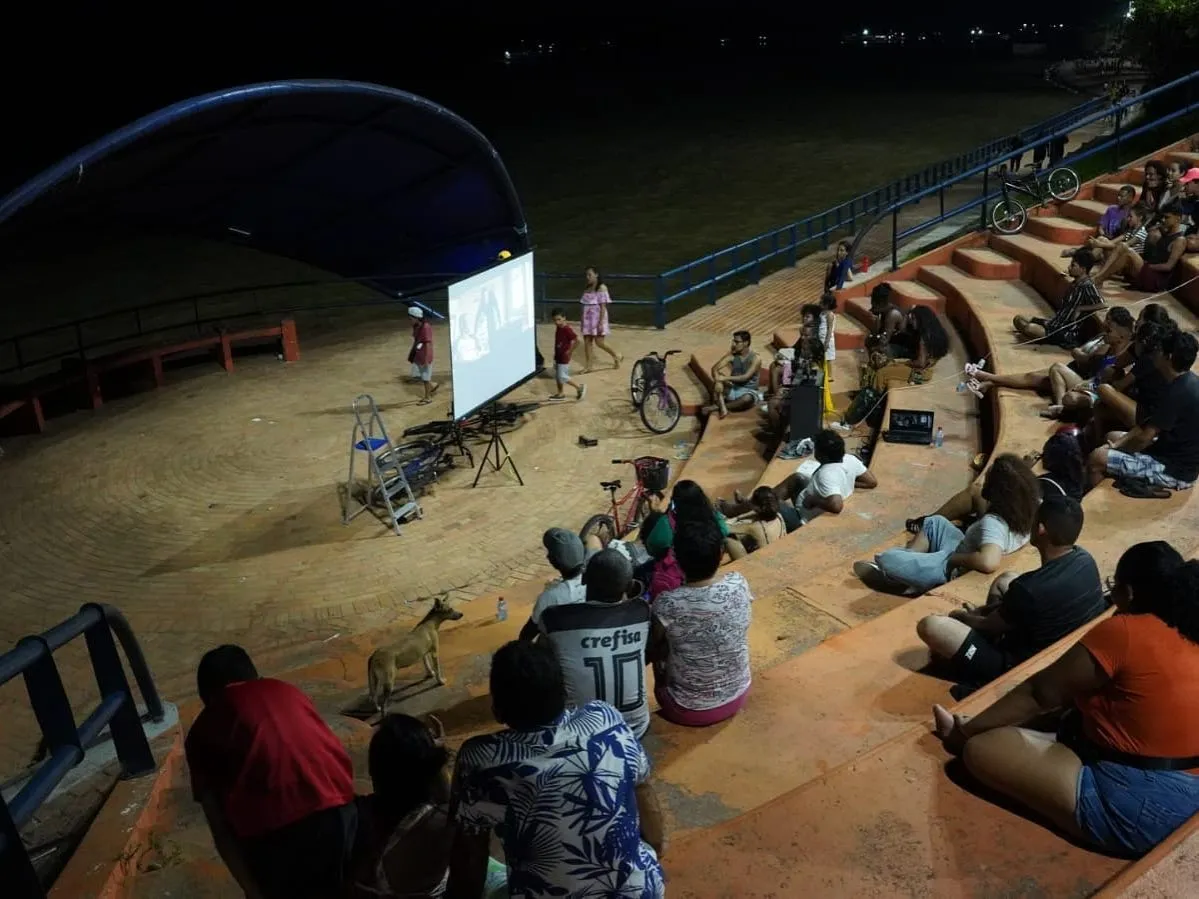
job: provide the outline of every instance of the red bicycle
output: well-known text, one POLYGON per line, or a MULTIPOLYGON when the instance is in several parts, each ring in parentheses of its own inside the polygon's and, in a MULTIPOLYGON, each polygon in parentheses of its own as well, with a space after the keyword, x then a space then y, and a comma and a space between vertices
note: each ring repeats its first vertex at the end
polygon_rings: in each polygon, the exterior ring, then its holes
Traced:
POLYGON ((610 494, 610 507, 608 514, 597 514, 588 519, 579 533, 581 540, 594 535, 605 545, 611 539, 622 539, 642 524, 650 510, 650 495, 664 492, 670 481, 670 460, 657 457, 645 456, 632 459, 613 459, 612 465, 633 465, 636 475, 636 484, 618 500, 616 495, 622 486, 621 480, 601 481, 600 486, 610 494))

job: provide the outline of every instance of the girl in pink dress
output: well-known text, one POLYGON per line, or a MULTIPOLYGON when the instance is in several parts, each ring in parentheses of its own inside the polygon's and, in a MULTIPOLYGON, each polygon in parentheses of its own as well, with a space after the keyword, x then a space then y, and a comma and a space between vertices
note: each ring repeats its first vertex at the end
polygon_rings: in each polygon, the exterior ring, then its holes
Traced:
POLYGON ((611 302, 607 287, 595 266, 585 269, 586 287, 581 299, 581 322, 584 345, 585 366, 584 371, 591 371, 593 363, 593 346, 597 346, 612 357, 615 369, 619 367, 624 357, 607 345, 605 337, 610 333, 608 314, 608 306, 611 302))

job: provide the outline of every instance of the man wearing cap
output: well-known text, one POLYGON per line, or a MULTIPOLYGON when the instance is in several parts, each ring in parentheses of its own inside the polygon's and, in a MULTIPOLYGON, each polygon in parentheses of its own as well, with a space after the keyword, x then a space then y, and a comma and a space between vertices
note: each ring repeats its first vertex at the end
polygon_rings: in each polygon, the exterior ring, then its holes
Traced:
POLYGON ((416 305, 408 307, 408 316, 412 322, 413 332, 413 345, 408 357, 411 367, 411 377, 423 384, 423 397, 418 403, 422 405, 430 403, 433 395, 439 387, 439 383, 432 381, 433 359, 432 326, 425 318, 424 310, 416 305))
POLYGON ((546 609, 556 606, 583 602, 586 598, 586 589, 583 584, 583 573, 587 563, 595 551, 588 551, 577 534, 563 528, 554 527, 544 532, 543 541, 548 561, 560 573, 560 578, 549 583, 536 600, 530 618, 520 633, 521 639, 532 639, 539 633, 542 615, 546 609))
MULTIPOLYGON (((1179 200, 1184 212, 1184 219, 1189 225, 1189 236, 1194 237, 1199 229, 1199 167, 1192 167, 1180 177, 1179 182, 1183 189, 1183 193, 1179 200)), ((1191 248, 1188 242, 1188 252, 1195 252, 1191 248)))

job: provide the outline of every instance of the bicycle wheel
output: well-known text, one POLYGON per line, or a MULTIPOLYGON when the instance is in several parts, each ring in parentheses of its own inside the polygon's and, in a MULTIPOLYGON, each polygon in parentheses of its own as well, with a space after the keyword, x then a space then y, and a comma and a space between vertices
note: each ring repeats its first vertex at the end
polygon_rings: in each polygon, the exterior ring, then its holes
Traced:
POLYGON ((632 366, 630 372, 630 393, 632 402, 635 407, 640 407, 645 394, 646 384, 646 375, 644 366, 642 361, 638 360, 632 366))
POLYGON ((991 224, 999 233, 1011 235, 1022 231, 1027 219, 1027 212, 1021 203, 1013 198, 1007 198, 998 202, 992 208, 990 216, 991 224))
POLYGON ((451 420, 437 420, 406 428, 403 433, 404 437, 414 436, 437 435, 443 435, 453 430, 455 423, 451 420))
POLYGON ((1066 167, 1061 167, 1050 172, 1047 181, 1047 185, 1050 195, 1058 201, 1068 201, 1072 199, 1078 194, 1080 187, 1080 179, 1076 172, 1066 167))
POLYGON ((616 526, 611 516, 604 514, 591 516, 579 532, 579 538, 585 542, 589 536, 596 536, 600 541, 602 546, 606 546, 609 541, 616 538, 616 526))
POLYGON ((654 434, 665 434, 672 430, 677 424, 681 416, 681 401, 676 390, 668 385, 657 385, 648 390, 640 406, 640 416, 645 426, 654 434))
MULTIPOLYGON (((413 461, 440 451, 440 446, 428 440, 419 440, 394 446, 394 461, 406 466, 413 461)), ((381 461, 391 461, 387 458, 381 458, 381 461)))

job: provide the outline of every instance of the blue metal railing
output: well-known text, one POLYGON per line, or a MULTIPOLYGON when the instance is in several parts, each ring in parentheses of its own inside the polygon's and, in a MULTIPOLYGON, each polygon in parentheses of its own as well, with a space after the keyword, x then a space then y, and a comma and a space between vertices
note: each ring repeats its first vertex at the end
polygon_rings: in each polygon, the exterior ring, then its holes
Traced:
MULTIPOLYGON (((1199 69, 1189 74, 1159 87, 1090 115, 1075 123, 1012 151, 1011 156, 1033 151, 1036 146, 1060 137, 1066 137, 1071 130, 1114 116, 1115 126, 1113 134, 1105 140, 1096 141, 1064 158, 1062 164, 1073 164, 1111 150, 1110 169, 1114 171, 1122 165, 1121 152, 1124 144, 1132 138, 1199 110, 1199 69), (1184 99, 1169 112, 1132 128, 1125 128, 1123 114, 1134 107, 1162 97, 1179 89, 1185 90, 1184 99)), ((998 179, 991 179, 990 164, 980 164, 939 184, 897 201, 880 210, 868 226, 854 240, 857 247, 874 226, 889 218, 891 222, 891 257, 892 271, 899 267, 898 249, 901 242, 928 229, 975 209, 981 209, 979 227, 986 227, 987 206, 1002 195, 998 179), (899 215, 902 208, 937 195, 940 200, 938 213, 904 229, 899 228, 899 215), (978 195, 951 209, 945 209, 945 190, 980 175, 982 179, 978 195)))
POLYGON ((120 611, 110 606, 95 603, 84 605, 75 615, 38 636, 25 637, 0 658, 0 685, 22 675, 35 717, 41 729, 45 757, 31 777, 8 803, 0 799, 0 880, 6 896, 44 897, 46 893, 19 832, 72 769, 82 761, 87 748, 108 728, 125 779, 148 774, 157 768, 116 646, 119 641, 142 694, 149 718, 161 721, 164 710, 137 641, 120 611), (58 648, 80 636, 84 638, 100 694, 99 704, 81 723, 77 723, 53 654, 58 648))

